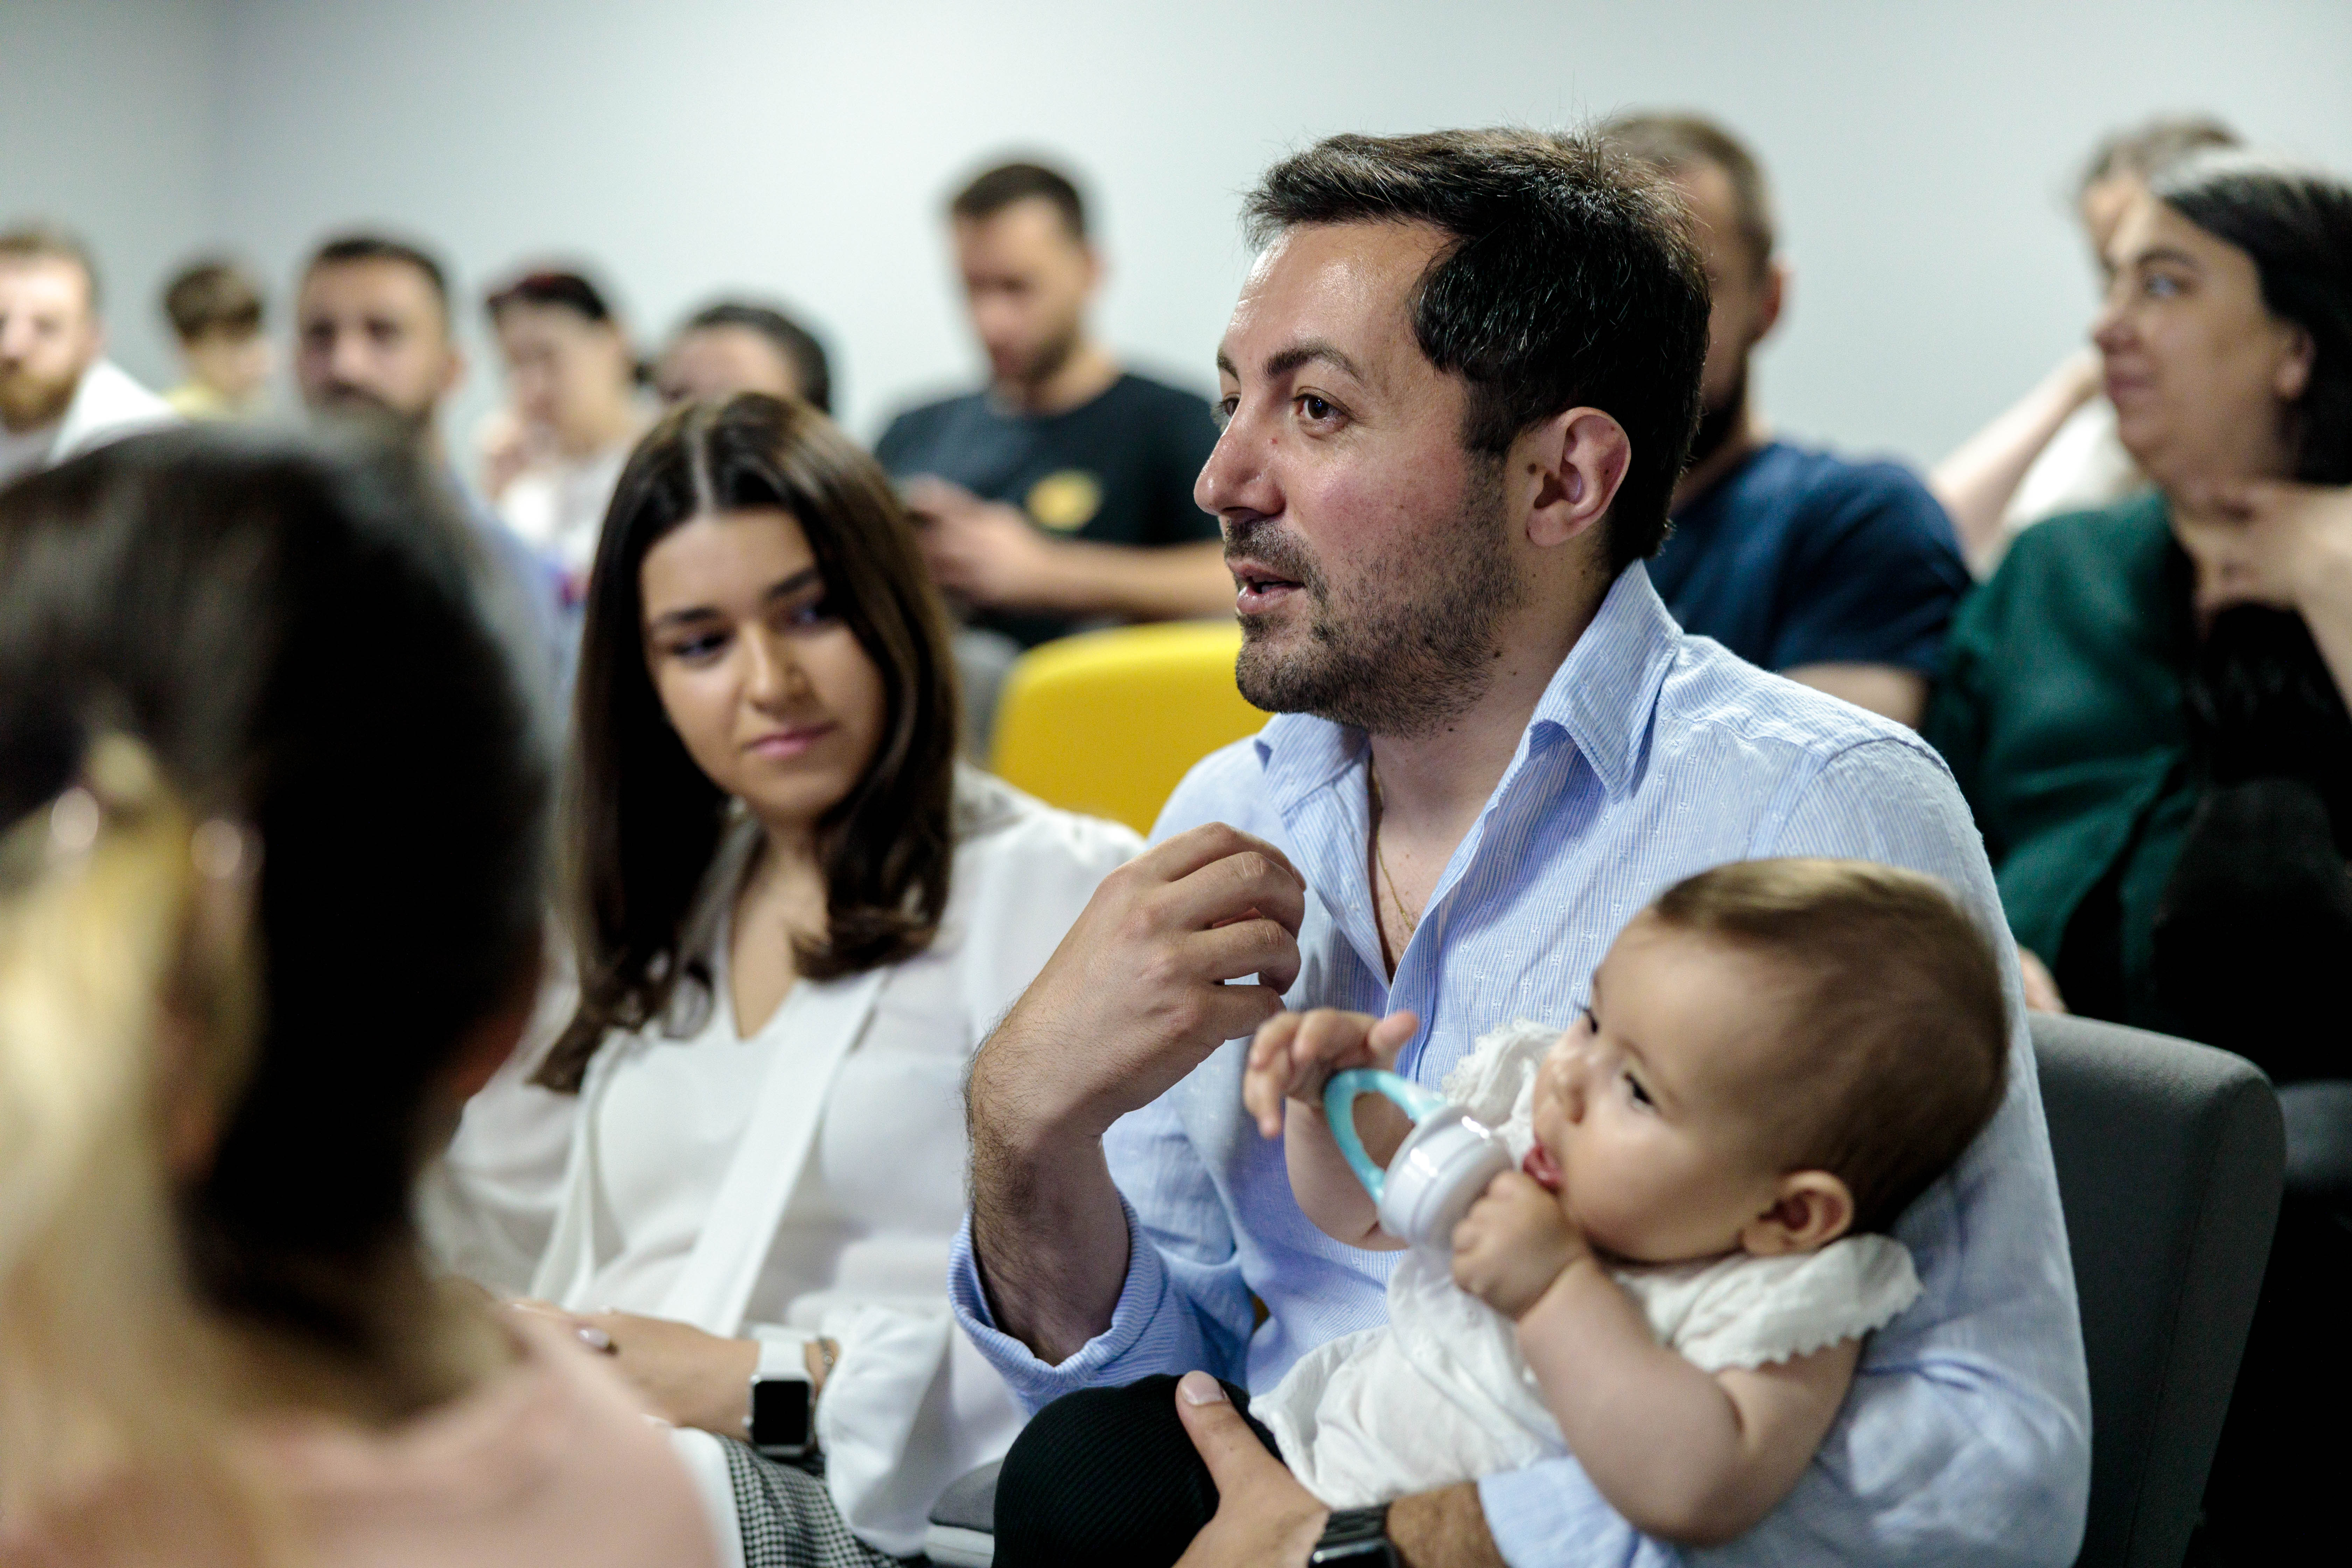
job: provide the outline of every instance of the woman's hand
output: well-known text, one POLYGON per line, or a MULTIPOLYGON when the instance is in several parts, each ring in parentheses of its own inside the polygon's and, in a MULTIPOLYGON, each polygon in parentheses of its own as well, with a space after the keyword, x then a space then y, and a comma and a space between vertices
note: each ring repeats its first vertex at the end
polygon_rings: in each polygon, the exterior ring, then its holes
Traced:
POLYGON ((2028 1010, 2058 1015, 2067 1014, 2069 1010, 2052 973, 2036 953, 2020 944, 2015 948, 2020 967, 2023 1005, 2028 1010))
POLYGON ((1566 1216, 1556 1195, 1521 1172, 1499 1173, 1454 1230, 1453 1276, 1457 1285, 1514 1321, 1530 1310, 1571 1264, 1591 1256, 1590 1247, 1566 1216))
POLYGON ((2307 619, 2352 616, 2352 488, 2320 487, 2277 481, 2247 481, 2200 487, 2183 497, 2177 522, 2178 536, 2198 568, 2196 607, 2205 616, 2239 604, 2258 604, 2301 612, 2307 619))
MULTIPOLYGON (((693 1427, 737 1439, 744 1438, 749 1410, 749 1381, 758 1366, 761 1348, 756 1340, 722 1338, 679 1321, 625 1312, 572 1313, 543 1301, 517 1301, 514 1307, 570 1325, 584 1343, 613 1357, 615 1365, 639 1394, 646 1410, 675 1426, 693 1427)), ((818 1383, 822 1365, 812 1356, 812 1384, 818 1383)))
POLYGON ((1302 1014, 1280 1013, 1265 1022, 1251 1041, 1242 1095, 1263 1136, 1273 1139, 1283 1131, 1286 1098, 1320 1112, 1322 1089, 1336 1072, 1360 1067, 1392 1068, 1399 1053, 1419 1026, 1416 1016, 1409 1011, 1381 1017, 1328 1008, 1317 1008, 1302 1014))

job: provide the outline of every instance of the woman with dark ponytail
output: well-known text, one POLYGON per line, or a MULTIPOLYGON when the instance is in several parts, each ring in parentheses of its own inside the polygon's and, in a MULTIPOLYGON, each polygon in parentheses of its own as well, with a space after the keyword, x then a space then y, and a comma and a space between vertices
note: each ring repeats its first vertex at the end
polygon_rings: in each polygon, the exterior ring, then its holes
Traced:
POLYGON ((417 1173, 520 1033, 539 975, 548 784, 530 704, 488 616, 470 541, 404 465, 179 435, 134 438, 0 491, 0 1561, 69 1563, 713 1563, 718 1515, 698 1503, 689 1472, 605 1367, 572 1340, 427 1277, 409 1200, 417 1173))

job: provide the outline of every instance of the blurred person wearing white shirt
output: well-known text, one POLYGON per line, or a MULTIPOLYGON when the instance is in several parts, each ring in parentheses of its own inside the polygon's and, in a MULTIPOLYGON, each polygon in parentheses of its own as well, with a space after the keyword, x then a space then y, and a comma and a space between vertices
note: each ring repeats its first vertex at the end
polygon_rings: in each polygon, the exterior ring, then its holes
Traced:
POLYGON ((648 422, 633 345, 601 289, 577 271, 534 270, 489 293, 485 305, 502 359, 511 401, 485 456, 485 489, 506 523, 562 570, 569 600, 583 595, 604 515, 631 447, 648 422))
POLYGON ((87 247, 61 230, 26 225, 0 232, 0 482, 59 462, 121 436, 175 421, 169 405, 103 356, 106 342, 97 270, 87 247))

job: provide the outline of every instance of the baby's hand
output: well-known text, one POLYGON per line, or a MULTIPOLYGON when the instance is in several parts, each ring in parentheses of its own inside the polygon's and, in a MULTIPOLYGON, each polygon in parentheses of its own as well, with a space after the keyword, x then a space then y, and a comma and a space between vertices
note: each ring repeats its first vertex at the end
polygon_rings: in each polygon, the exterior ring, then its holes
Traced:
POLYGON ((1321 1090, 1334 1073, 1357 1067, 1391 1068, 1403 1045, 1411 1039, 1419 1024, 1415 1015, 1405 1011, 1377 1019, 1363 1014, 1320 1007, 1303 1014, 1278 1013, 1260 1027, 1250 1047, 1243 1086, 1244 1104, 1265 1138, 1281 1135, 1285 1098, 1319 1108, 1321 1090))
POLYGON ((1589 1247, 1563 1214, 1558 1197, 1521 1172, 1512 1171, 1497 1175, 1454 1228, 1453 1274, 1456 1284, 1515 1321, 1531 1309, 1571 1262, 1589 1255, 1589 1247))

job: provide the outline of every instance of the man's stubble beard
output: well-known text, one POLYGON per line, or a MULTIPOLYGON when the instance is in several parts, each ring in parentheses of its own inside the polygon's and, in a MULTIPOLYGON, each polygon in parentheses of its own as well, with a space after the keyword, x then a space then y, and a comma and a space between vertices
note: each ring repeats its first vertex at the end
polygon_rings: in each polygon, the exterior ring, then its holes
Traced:
POLYGON ((84 366, 68 377, 55 381, 44 381, 23 370, 0 371, 0 426, 14 434, 37 429, 61 419, 70 405, 88 367, 84 366))
POLYGON ((1722 401, 1704 406, 1694 437, 1691 454, 1685 471, 1700 467, 1721 451, 1741 428, 1741 417, 1747 403, 1748 367, 1744 361, 1736 382, 1722 401))
POLYGON ((1278 650, 1250 632, 1247 620, 1235 678, 1243 696, 1265 711, 1307 713, 1385 737, 1413 738, 1431 733, 1475 705, 1491 687, 1499 653, 1498 624, 1525 601, 1526 589, 1513 570, 1504 526, 1504 465, 1499 459, 1474 456, 1461 503, 1451 521, 1365 565, 1355 599, 1337 602, 1320 568, 1284 533, 1235 530, 1228 552, 1252 555, 1271 570, 1297 580, 1307 605, 1307 646, 1278 650))

